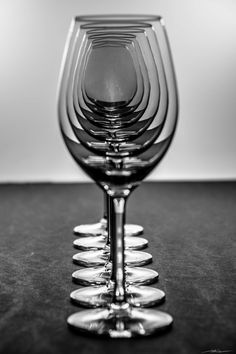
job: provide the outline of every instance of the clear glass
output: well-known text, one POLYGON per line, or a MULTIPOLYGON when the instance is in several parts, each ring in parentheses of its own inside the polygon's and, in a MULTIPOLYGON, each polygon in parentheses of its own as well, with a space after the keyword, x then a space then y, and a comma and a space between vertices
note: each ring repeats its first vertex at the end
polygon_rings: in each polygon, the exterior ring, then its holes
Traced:
MULTIPOLYGON (((105 193, 103 194, 107 196, 104 199, 104 207, 105 213, 104 217, 101 222, 103 229, 100 235, 94 236, 81 237, 73 242, 75 248, 82 250, 100 250, 105 249, 106 252, 109 246, 110 246, 109 225, 112 221, 112 217, 110 211, 110 205, 111 201, 109 196, 105 193)), ((139 237, 133 237, 133 234, 128 234, 126 231, 125 236, 125 245, 126 249, 142 249, 147 247, 148 243, 146 239, 139 237)), ((97 229, 98 223, 97 226, 92 229, 98 231, 99 227, 97 229)), ((133 226, 131 225, 125 225, 128 226, 133 226)))
MULTIPOLYGON (((88 269, 81 270, 73 274, 72 278, 76 283, 90 285, 104 285, 111 276, 112 260, 112 256, 110 249, 111 244, 109 235, 110 231, 110 226, 112 222, 112 216, 110 212, 110 208, 111 198, 107 196, 108 197, 104 198, 107 205, 107 230, 103 230, 103 235, 98 236, 94 236, 76 239, 74 242, 74 247, 84 251, 90 251, 87 253, 85 252, 74 255, 73 260, 78 265, 86 267, 92 267, 100 265, 105 265, 100 268, 100 275, 99 273, 99 269, 93 270, 88 273, 88 269), (90 250, 95 250, 99 252, 93 252, 90 250)), ((130 250, 139 250, 147 247, 148 242, 145 238, 131 236, 132 237, 125 235, 126 261, 130 266, 139 265, 144 265, 149 263, 152 261, 152 257, 149 253, 137 252, 130 252, 130 250)), ((127 284, 140 284, 144 285, 154 283, 158 278, 157 272, 154 274, 147 269, 138 272, 138 269, 126 272, 127 276, 127 284)), ((92 302, 91 297, 87 297, 88 301, 92 302)), ((98 293, 98 302, 100 298, 98 293)), ((101 295, 105 292, 102 290, 101 295)))
MULTIPOLYGON (((111 207, 112 219, 110 236, 112 245, 111 250, 112 263, 111 276, 106 287, 110 290, 109 299, 104 300, 105 309, 90 309, 71 315, 68 319, 68 323, 71 327, 94 334, 120 338, 147 335, 170 326, 173 320, 169 314, 154 310, 135 308, 141 304, 129 300, 129 288, 126 283, 125 260, 128 251, 124 248, 124 232, 126 201, 130 194, 153 169, 163 157, 170 145, 176 128, 178 106, 176 82, 168 40, 162 18, 157 16, 95 16, 77 17, 73 22, 66 46, 60 81, 59 100, 58 108, 61 131, 68 149, 78 164, 111 198, 111 207)), ((153 304, 152 298, 156 289, 149 287, 150 297, 149 305, 153 304)), ((143 289, 140 287, 136 294, 143 289)))
MULTIPOLYGON (((77 235, 87 237, 85 236, 90 236, 94 237, 99 236, 107 237, 107 221, 108 207, 107 209, 108 200, 107 193, 104 193, 103 212, 102 218, 97 222, 95 223, 87 224, 83 224, 75 226, 73 230, 74 234, 77 235)), ((142 226, 137 224, 127 224, 126 222, 125 227, 125 235, 128 236, 135 236, 142 235, 144 230, 142 226)), ((96 244, 96 241, 94 240, 93 246, 97 245, 96 244)), ((84 240, 85 245, 86 241, 84 240)))
MULTIPOLYGON (((83 254, 77 254, 74 258, 74 262, 80 265, 85 266, 95 266, 100 264, 104 264, 104 260, 109 258, 111 262, 110 251, 110 224, 112 223, 111 206, 111 199, 108 195, 105 199, 106 205, 106 212, 107 218, 106 229, 103 230, 103 234, 99 236, 93 236, 82 238, 76 239, 73 243, 74 247, 80 250, 86 251, 97 250, 101 251, 95 253, 91 252, 83 254)), ((125 239, 125 248, 128 250, 140 250, 146 248, 149 242, 145 239, 140 237, 131 237, 126 234, 125 239)), ((128 259, 128 263, 132 263, 134 260, 134 256, 136 264, 138 262, 136 261, 145 262, 142 264, 146 264, 147 255, 140 253, 133 254, 127 255, 128 259), (139 255, 140 259, 137 259, 139 255)), ((148 262, 151 261, 151 255, 147 258, 149 258, 148 262)))
MULTIPOLYGON (((76 283, 80 285, 86 286, 95 285, 107 285, 107 284, 111 277, 111 265, 112 264, 108 263, 103 266, 93 267, 82 269, 77 270, 72 273, 72 280, 76 283)), ((126 284, 131 285, 147 285, 157 282, 159 274, 154 270, 142 267, 131 267, 125 266, 125 276, 126 284)))

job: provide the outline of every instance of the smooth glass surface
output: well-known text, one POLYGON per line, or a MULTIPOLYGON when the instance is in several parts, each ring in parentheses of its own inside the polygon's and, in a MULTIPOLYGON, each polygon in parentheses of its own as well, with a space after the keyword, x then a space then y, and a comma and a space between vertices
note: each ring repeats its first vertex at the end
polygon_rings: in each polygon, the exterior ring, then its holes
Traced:
MULTIPOLYGON (((87 251, 77 253, 72 258, 74 263, 80 265, 80 266, 89 267, 101 266, 105 265, 109 262, 110 258, 110 249, 107 250, 87 251)), ((131 266, 141 266, 146 265, 152 262, 152 255, 147 252, 139 251, 134 251, 126 250, 125 253, 125 264, 131 266)))
MULTIPOLYGON (((75 283, 86 286, 93 285, 106 285, 109 280, 110 280, 111 276, 111 265, 107 264, 107 265, 103 266, 80 269, 72 273, 72 278, 75 283)), ((126 284, 136 285, 138 284, 142 285, 146 285, 151 284, 157 281, 159 276, 157 272, 151 269, 140 267, 127 267, 126 265, 125 270, 126 284)))
MULTIPOLYGON (((103 250, 106 245, 107 241, 107 237, 105 236, 98 236, 94 237, 95 236, 91 237, 81 238, 74 240, 73 244, 75 248, 86 251, 89 250, 103 250)), ((135 250, 143 249, 147 247, 149 242, 145 239, 140 237, 134 237, 126 236, 125 239, 125 247, 126 249, 135 250)))
MULTIPOLYGON (((107 222, 108 221, 103 218, 101 220, 96 223, 87 224, 83 224, 75 226, 73 230, 74 234, 85 237, 88 236, 100 236, 105 234, 106 236, 107 230, 107 222)), ((137 224, 125 224, 125 235, 128 236, 135 236, 142 235, 144 231, 144 230, 142 226, 137 224)))
POLYGON ((142 309, 131 307, 126 308, 128 309, 116 309, 114 310, 109 308, 105 309, 97 309, 81 311, 73 314, 68 318, 68 325, 77 330, 90 333, 96 335, 100 335, 113 338, 129 338, 139 336, 147 336, 166 329, 170 327, 173 322, 173 318, 168 314, 161 311, 146 309, 142 309), (119 311, 119 317, 117 314, 119 311))
MULTIPOLYGON (((97 307, 105 307, 113 303, 114 292, 114 288, 109 286, 93 286, 81 288, 73 291, 70 295, 72 302, 81 306, 94 308, 97 307)), ((162 290, 147 286, 142 286, 126 285, 126 300, 130 305, 138 307, 151 307, 163 302, 165 298, 165 294, 162 290)))

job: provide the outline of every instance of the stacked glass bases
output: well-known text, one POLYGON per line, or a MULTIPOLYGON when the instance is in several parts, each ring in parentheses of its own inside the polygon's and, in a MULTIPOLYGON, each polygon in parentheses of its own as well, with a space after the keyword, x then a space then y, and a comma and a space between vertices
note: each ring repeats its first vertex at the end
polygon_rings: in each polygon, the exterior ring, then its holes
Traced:
POLYGON ((83 237, 74 241, 74 247, 83 251, 73 255, 73 262, 83 267, 72 274, 73 280, 84 287, 72 292, 70 298, 74 303, 89 308, 70 315, 67 321, 69 326, 80 331, 117 338, 127 338, 135 336, 144 336, 169 327, 174 319, 165 312, 146 308, 158 304, 165 299, 164 291, 147 285, 157 281, 158 273, 151 269, 140 267, 152 262, 152 257, 148 252, 139 251, 147 246, 147 240, 136 236, 142 233, 142 227, 137 225, 125 225, 126 201, 131 193, 160 161, 166 152, 173 138, 177 121, 178 102, 175 77, 168 40, 162 18, 158 16, 137 15, 133 16, 102 16, 86 16, 76 17, 72 23, 65 49, 60 80, 58 107, 60 127, 66 146, 78 164, 97 184, 105 194, 106 216, 98 224, 77 226, 73 231, 83 237))

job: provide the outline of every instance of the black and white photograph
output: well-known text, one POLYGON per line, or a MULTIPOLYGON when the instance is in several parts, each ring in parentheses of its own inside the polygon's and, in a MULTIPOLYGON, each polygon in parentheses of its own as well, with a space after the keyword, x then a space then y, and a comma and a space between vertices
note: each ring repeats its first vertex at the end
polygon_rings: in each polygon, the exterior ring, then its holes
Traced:
POLYGON ((115 0, 0 0, 0 354, 236 354, 236 16, 236 0, 115 0))

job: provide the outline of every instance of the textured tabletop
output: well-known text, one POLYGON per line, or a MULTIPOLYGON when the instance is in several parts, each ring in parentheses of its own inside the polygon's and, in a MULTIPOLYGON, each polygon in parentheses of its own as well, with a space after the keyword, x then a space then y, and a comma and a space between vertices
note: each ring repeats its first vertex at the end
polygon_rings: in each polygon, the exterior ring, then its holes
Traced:
POLYGON ((153 263, 146 267, 157 270, 160 276, 158 284, 152 285, 166 291, 166 302, 157 308, 169 312, 174 318, 174 325, 170 331, 148 338, 124 339, 109 339, 89 337, 75 333, 68 329, 66 319, 70 314, 81 309, 72 304, 69 299, 70 292, 79 287, 71 282, 71 273, 79 267, 72 263, 72 255, 77 251, 71 246, 75 237, 71 231, 76 224, 98 221, 102 214, 102 192, 93 184, 56 184, 0 185, 0 353, 32 353, 121 354, 156 354, 235 353, 236 343, 236 276, 235 272, 236 214, 236 182, 220 183, 143 183, 131 196, 127 206, 127 222, 143 224, 145 231, 144 236, 150 241, 148 250, 153 256, 153 263))

